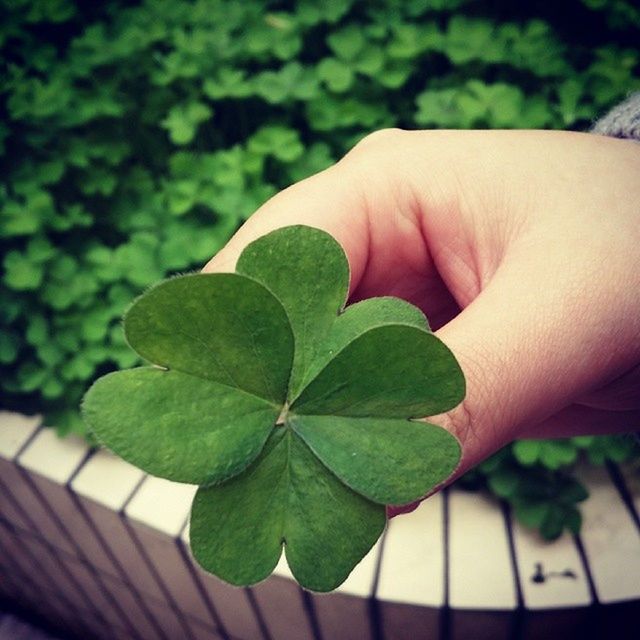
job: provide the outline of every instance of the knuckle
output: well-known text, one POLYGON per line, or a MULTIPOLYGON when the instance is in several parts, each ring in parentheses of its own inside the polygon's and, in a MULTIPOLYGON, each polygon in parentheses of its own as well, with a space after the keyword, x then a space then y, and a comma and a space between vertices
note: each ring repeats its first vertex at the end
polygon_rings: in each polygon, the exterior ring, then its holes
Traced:
POLYGON ((404 144, 405 139, 411 133, 405 130, 397 128, 384 128, 368 134, 357 143, 347 155, 347 157, 356 157, 362 152, 369 153, 373 152, 380 153, 388 153, 389 151, 398 149, 400 145, 404 144))
POLYGON ((447 428, 452 432, 461 444, 464 450, 468 447, 470 439, 473 439, 475 432, 474 426, 475 422, 474 418, 474 414, 468 400, 464 399, 459 405, 452 410, 446 413, 447 428))

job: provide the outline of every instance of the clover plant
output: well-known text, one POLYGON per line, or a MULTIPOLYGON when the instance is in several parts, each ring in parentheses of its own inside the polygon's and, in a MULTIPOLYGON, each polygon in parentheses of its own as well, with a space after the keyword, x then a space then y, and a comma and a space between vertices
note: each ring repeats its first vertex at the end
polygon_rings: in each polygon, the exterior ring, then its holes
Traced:
POLYGON ((429 329, 424 315, 410 304, 392 297, 373 298, 345 307, 349 281, 348 261, 339 244, 325 232, 301 225, 275 230, 250 244, 240 256, 235 273, 195 274, 167 279, 141 296, 126 313, 124 327, 128 343, 151 365, 109 374, 99 379, 87 393, 83 407, 86 420, 102 444, 149 473, 176 481, 200 485, 192 506, 190 529, 192 553, 204 568, 234 585, 250 585, 267 577, 278 563, 283 545, 291 571, 302 586, 319 592, 337 588, 380 536, 386 523, 385 505, 408 503, 424 496, 453 472, 461 455, 458 442, 446 430, 418 419, 452 409, 464 398, 464 377, 452 353, 429 329))

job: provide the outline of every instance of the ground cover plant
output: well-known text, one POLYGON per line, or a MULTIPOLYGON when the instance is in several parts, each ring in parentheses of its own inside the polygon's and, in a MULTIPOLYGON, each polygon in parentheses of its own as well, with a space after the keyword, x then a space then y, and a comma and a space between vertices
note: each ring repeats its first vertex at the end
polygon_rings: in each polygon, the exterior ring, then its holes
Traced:
POLYGON ((84 398, 83 413, 99 441, 149 473, 177 481, 201 485, 193 502, 190 526, 191 548, 197 560, 207 569, 235 585, 251 585, 267 577, 277 565, 284 545, 288 563, 296 579, 307 588, 325 592, 339 586, 382 533, 386 522, 385 505, 409 503, 424 496, 453 472, 461 457, 458 441, 443 428, 411 419, 438 414, 453 408, 464 398, 464 376, 452 353, 428 328, 426 318, 416 307, 394 297, 374 298, 346 307, 350 271, 342 247, 328 234, 302 225, 276 230, 247 246, 233 274, 195 274, 171 278, 149 290, 128 309, 124 324, 128 343, 152 365, 112 373, 96 381, 84 398))
MULTIPOLYGON (((0 27, 0 311, 0 384, 3 407, 41 413, 62 431, 85 431, 76 409, 85 390, 98 375, 140 362, 124 342, 120 319, 127 305, 148 286, 170 274, 198 269, 258 205, 278 190, 333 163, 367 132, 383 127, 528 127, 586 130, 594 119, 639 86, 640 13, 633 2, 625 0, 568 0, 562 3, 498 3, 480 0, 274 1, 171 0, 76 2, 69 0, 3 0, 0 27)), ((564 492, 572 501, 554 502, 574 460, 584 455, 601 460, 635 456, 631 439, 581 440, 547 444, 539 456, 521 445, 507 449, 496 466, 484 465, 474 479, 511 500, 495 476, 504 467, 544 489, 540 501, 561 525, 543 528, 549 536, 580 521, 574 514, 579 492, 564 492)))

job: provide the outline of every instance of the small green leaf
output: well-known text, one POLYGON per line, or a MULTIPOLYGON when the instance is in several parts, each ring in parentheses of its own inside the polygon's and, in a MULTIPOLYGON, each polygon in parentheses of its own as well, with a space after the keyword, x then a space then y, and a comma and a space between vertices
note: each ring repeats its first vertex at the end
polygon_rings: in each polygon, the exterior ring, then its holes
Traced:
POLYGON ((206 95, 212 99, 217 100, 228 97, 239 98, 245 98, 251 94, 250 84, 246 80, 246 70, 227 67, 223 67, 216 70, 215 76, 206 79, 203 84, 203 90, 206 95))
POLYGON ((320 98, 310 101, 307 107, 307 116, 312 129, 319 131, 330 131, 337 128, 356 127, 358 132, 357 137, 363 137, 363 133, 377 127, 393 126, 396 122, 395 117, 382 105, 352 97, 334 96, 327 94, 320 98))
POLYGON ((354 78, 353 72, 349 66, 335 58, 324 58, 317 66, 318 77, 324 82, 331 91, 340 93, 346 91, 352 86, 354 78))
MULTIPOLYGON (((81 353, 72 357, 63 364, 60 369, 60 373, 62 378, 67 381, 84 380, 91 377, 95 368, 95 366, 89 359, 85 353, 81 353)), ((128 353, 132 353, 129 349, 128 353)))
POLYGON ((558 469, 563 466, 573 463, 577 458, 577 449, 567 440, 549 440, 541 442, 540 460, 548 469, 558 469))
POLYGON ((587 457, 592 464, 601 465, 607 461, 620 462, 627 460, 637 453, 639 449, 638 444, 634 438, 628 435, 621 435, 619 436, 602 436, 593 439, 586 451, 587 457))
POLYGON ((26 362, 19 367, 18 374, 18 380, 21 391, 30 392, 34 391, 42 386, 48 377, 48 371, 40 365, 30 362, 26 362))
POLYGON ((412 64, 407 62, 390 60, 385 65, 384 69, 380 74, 380 84, 389 89, 398 89, 405 85, 405 84, 415 69, 412 64))
POLYGON ((58 436, 63 437, 73 434, 79 435, 86 439, 92 447, 96 444, 91 435, 86 432, 86 425, 82 419, 77 408, 73 409, 65 409, 48 411, 45 416, 45 424, 51 425, 55 425, 56 432, 58 436))
POLYGON ((383 53, 378 46, 369 43, 359 54, 356 59, 352 62, 354 68, 359 72, 368 76, 375 76, 382 71, 385 59, 383 53))
POLYGON ((43 316, 35 314, 29 318, 25 335, 27 342, 33 346, 38 346, 46 343, 49 339, 49 327, 47 322, 43 316))
POLYGON ((59 365, 64 358, 64 351, 61 346, 54 342, 47 342, 47 343, 40 345, 37 350, 39 360, 44 364, 51 369, 59 365))
POLYGON ((594 436, 576 436, 571 439, 573 443, 580 448, 587 448, 592 445, 596 437, 594 436))
POLYGON ((415 119, 418 124, 425 125, 435 125, 443 127, 458 127, 462 125, 462 116, 460 107, 458 101, 459 89, 448 88, 439 90, 427 90, 417 95, 416 99, 417 111, 415 115, 415 119))
POLYGON ((509 498, 515 495, 518 491, 520 487, 520 479, 518 473, 511 469, 507 468, 508 469, 501 469, 491 474, 488 480, 488 484, 494 493, 503 498, 509 498))
POLYGON ((505 58, 505 43, 500 38, 496 37, 495 26, 491 21, 484 19, 470 19, 463 15, 454 15, 449 21, 447 32, 442 44, 443 50, 455 65, 462 65, 475 59, 479 59, 488 62, 498 62, 505 58))
POLYGON ((393 38, 387 48, 387 53, 391 58, 403 60, 415 60, 424 50, 438 50, 442 47, 443 36, 438 26, 435 22, 428 22, 420 25, 414 24, 399 23, 392 26, 393 38))
POLYGON ((11 288, 18 291, 33 290, 37 289, 40 285, 43 279, 44 271, 42 264, 33 261, 27 256, 15 250, 6 254, 4 261, 4 267, 6 271, 4 277, 4 282, 11 288))
POLYGON ((185 145, 192 141, 195 136, 198 126, 203 122, 207 121, 213 114, 213 110, 207 105, 198 101, 194 101, 181 105, 176 105, 172 107, 167 116, 162 122, 162 126, 168 131, 172 142, 179 145, 185 145))
POLYGON ((361 51, 365 45, 365 40, 361 30, 355 25, 350 25, 340 30, 335 31, 327 37, 327 41, 328 45, 336 55, 344 60, 353 60, 361 51))
POLYGON ((505 447, 482 462, 475 468, 482 472, 489 475, 503 468, 508 462, 510 458, 510 452, 509 447, 505 447))
POLYGON ((522 464, 528 466, 535 464, 539 458, 542 445, 542 442, 538 440, 522 440, 514 443, 512 447, 515 458, 522 464))
POLYGON ((308 100, 317 95, 319 81, 316 74, 309 68, 303 66, 298 62, 289 62, 276 71, 264 71, 256 75, 252 82, 255 92, 271 104, 279 104, 287 102, 293 99, 298 100, 308 100))
POLYGON ((45 262, 56 255, 56 249, 46 237, 42 236, 37 236, 30 239, 27 245, 27 255, 30 260, 38 263, 45 262))
POLYGON ((259 154, 263 156, 271 155, 279 160, 286 162, 292 162, 296 160, 303 154, 304 150, 300 137, 297 131, 286 127, 272 126, 260 128, 249 140, 247 146, 250 152, 259 154))
POLYGON ((58 398, 64 393, 65 389, 64 385, 57 376, 50 376, 44 383, 41 388, 41 392, 44 397, 49 399, 53 399, 58 398))
POLYGON ((20 348, 21 341, 18 335, 14 332, 3 330, 0 334, 0 363, 5 364, 9 364, 15 361, 20 348))
POLYGON ((168 207, 171 213, 178 216, 186 213, 196 204, 200 185, 198 181, 190 179, 174 180, 169 183, 166 188, 167 192, 168 207))

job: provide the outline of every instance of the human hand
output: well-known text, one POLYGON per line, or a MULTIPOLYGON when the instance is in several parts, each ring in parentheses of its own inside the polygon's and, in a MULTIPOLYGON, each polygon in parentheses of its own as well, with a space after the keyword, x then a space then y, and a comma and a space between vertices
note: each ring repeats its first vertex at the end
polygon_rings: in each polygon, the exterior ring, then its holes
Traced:
POLYGON ((336 165, 281 192, 262 206, 203 270, 230 271, 245 245, 275 228, 297 223, 317 227, 331 233, 344 247, 351 267, 350 302, 374 296, 395 295, 420 307, 461 364, 467 380, 467 396, 455 410, 428 420, 451 430, 462 444, 462 462, 451 480, 514 439, 634 430, 640 422, 640 182, 640 144, 581 133, 540 131, 415 131, 385 130, 368 136, 336 165))

